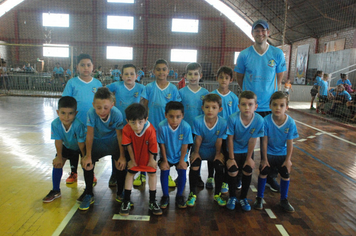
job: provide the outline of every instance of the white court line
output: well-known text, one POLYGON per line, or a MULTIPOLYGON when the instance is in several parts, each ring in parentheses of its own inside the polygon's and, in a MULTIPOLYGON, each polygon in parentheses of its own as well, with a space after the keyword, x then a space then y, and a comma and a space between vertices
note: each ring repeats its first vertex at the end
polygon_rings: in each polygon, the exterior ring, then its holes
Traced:
POLYGON ((111 219, 115 220, 119 220, 136 221, 148 221, 150 220, 150 216, 148 215, 136 215, 122 216, 118 214, 114 214, 113 218, 111 219))
MULTIPOLYGON (((324 134, 326 134, 330 136, 345 142, 350 144, 356 146, 356 143, 354 143, 345 139, 339 137, 334 135, 336 133, 330 133, 317 128, 304 123, 296 120, 294 121, 296 122, 303 125, 318 131, 324 134)), ((316 135, 318 135, 317 133, 316 135)))
POLYGON ((268 214, 271 219, 276 219, 277 218, 274 213, 273 213, 271 209, 265 209, 266 213, 268 214))
POLYGON ((308 136, 307 138, 311 139, 317 137, 315 136, 308 136))
POLYGON ((302 142, 307 141, 307 139, 300 139, 298 140, 295 141, 302 142))
POLYGON ((277 229, 278 229, 282 236, 289 236, 289 235, 285 229, 281 224, 276 224, 277 229))

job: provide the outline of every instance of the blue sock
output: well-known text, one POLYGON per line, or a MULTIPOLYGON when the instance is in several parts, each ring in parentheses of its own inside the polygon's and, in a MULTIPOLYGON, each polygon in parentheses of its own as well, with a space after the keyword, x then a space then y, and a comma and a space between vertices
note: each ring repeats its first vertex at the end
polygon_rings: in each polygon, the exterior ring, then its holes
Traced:
POLYGON ((263 198, 264 196, 264 192, 267 179, 268 178, 264 178, 258 177, 258 190, 257 197, 259 197, 263 198))
POLYGON ((177 196, 182 196, 186 182, 186 170, 182 169, 178 169, 177 172, 178 170, 178 181, 177 192, 177 196))
POLYGON ((290 180, 286 181, 282 179, 281 178, 280 186, 281 196, 281 200, 287 199, 289 186, 290 182, 290 180))
POLYGON ((169 196, 168 185, 168 178, 170 170, 161 170, 160 180, 161 182, 162 191, 164 196, 169 196))
POLYGON ((61 168, 53 168, 52 173, 52 178, 53 190, 58 191, 60 191, 60 181, 63 173, 63 169, 61 168))

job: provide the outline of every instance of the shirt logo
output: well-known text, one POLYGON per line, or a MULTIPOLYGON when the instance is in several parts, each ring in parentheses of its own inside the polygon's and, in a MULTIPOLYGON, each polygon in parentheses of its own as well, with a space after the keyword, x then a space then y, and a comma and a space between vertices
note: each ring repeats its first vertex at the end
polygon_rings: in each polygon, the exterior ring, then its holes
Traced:
POLYGON ((111 122, 110 121, 109 126, 112 126, 114 124, 111 122))
POLYGON ((96 93, 97 92, 97 88, 95 87, 93 87, 92 90, 93 93, 96 93))
POLYGON ((135 98, 139 97, 138 96, 138 92, 135 92, 134 95, 135 98))
POLYGON ((170 100, 172 96, 170 92, 169 95, 168 93, 166 97, 169 101, 170 100))
POLYGON ((221 130, 217 130, 216 133, 217 137, 219 135, 220 131, 221 130))
POLYGON ((268 66, 271 67, 275 67, 276 63, 272 58, 268 63, 268 66))
POLYGON ((284 131, 284 133, 288 134, 289 132, 289 128, 286 128, 284 131))
POLYGON ((204 99, 205 95, 203 95, 199 98, 202 100, 204 99))
POLYGON ((229 107, 233 106, 232 105, 232 101, 229 101, 228 104, 229 107))
POLYGON ((183 140, 183 134, 180 134, 179 136, 179 140, 183 140))
POLYGON ((253 134, 255 132, 255 128, 252 128, 250 132, 250 134, 253 134))
POLYGON ((148 143, 150 142, 146 141, 146 145, 150 144, 148 143))

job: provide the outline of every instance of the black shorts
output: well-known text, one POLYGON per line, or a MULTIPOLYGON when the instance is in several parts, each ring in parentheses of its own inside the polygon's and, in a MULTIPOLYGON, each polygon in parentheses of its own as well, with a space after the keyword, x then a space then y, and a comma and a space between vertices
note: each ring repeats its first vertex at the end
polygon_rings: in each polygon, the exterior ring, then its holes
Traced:
POLYGON ((310 91, 312 97, 315 97, 318 92, 318 86, 316 85, 314 85, 310 91))
POLYGON ((81 151, 79 150, 74 150, 66 148, 63 144, 62 149, 62 157, 70 160, 75 160, 79 158, 79 155, 81 155, 81 151))
POLYGON ((260 112, 255 112, 258 114, 262 116, 263 117, 264 117, 272 113, 272 111, 264 111, 260 112))
POLYGON ((320 103, 324 103, 328 102, 328 100, 327 96, 323 95, 322 95, 320 96, 319 97, 319 101, 320 103))
POLYGON ((269 162, 270 168, 275 168, 280 169, 282 165, 285 161, 286 157, 286 155, 273 155, 267 154, 268 164, 269 162))
MULTIPOLYGON (((175 166, 177 168, 178 163, 179 165, 179 160, 177 163, 172 163, 168 162, 168 163, 170 167, 175 166)), ((161 159, 158 161, 158 166, 161 166, 159 165, 163 162, 163 158, 159 158, 161 159)), ((184 162, 188 165, 186 166, 189 167, 189 162, 184 162)))
MULTIPOLYGON (((234 158, 236 162, 239 169, 242 170, 243 167, 247 157, 247 153, 234 153, 234 158)), ((254 161, 254 154, 253 152, 251 157, 254 161)), ((226 162, 228 159, 230 158, 226 158, 226 162)))

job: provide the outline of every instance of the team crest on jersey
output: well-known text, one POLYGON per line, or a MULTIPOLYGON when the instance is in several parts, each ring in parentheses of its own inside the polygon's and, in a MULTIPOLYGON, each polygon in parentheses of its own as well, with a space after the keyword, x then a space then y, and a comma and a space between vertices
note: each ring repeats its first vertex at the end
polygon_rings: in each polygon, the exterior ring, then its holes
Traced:
POLYGON ((169 101, 170 100, 172 96, 170 92, 169 95, 168 93, 166 97, 169 101))
POLYGON ((255 128, 252 128, 250 132, 250 134, 253 134, 255 132, 255 128))
POLYGON ((93 87, 92 90, 93 93, 96 93, 97 92, 97 88, 95 87, 93 87))
POLYGON ((179 136, 179 140, 183 140, 183 134, 180 134, 179 136))
POLYGON ((134 95, 135 98, 139 97, 138 96, 138 92, 135 92, 134 95))
POLYGON ((114 124, 111 122, 110 121, 109 126, 112 126, 114 124))
POLYGON ((149 145, 149 143, 150 142, 146 141, 146 145, 149 145))
POLYGON ((285 134, 289 133, 289 128, 286 128, 284 131, 284 133, 287 133, 285 134))
POLYGON ((217 137, 219 135, 220 131, 221 130, 217 130, 216 133, 217 137))
POLYGON ((202 100, 204 99, 205 95, 203 95, 199 98, 202 100))
POLYGON ((228 104, 229 107, 233 106, 232 105, 232 101, 229 101, 228 104))
POLYGON ((275 59, 271 59, 270 61, 269 59, 268 66, 271 67, 275 67, 276 63, 274 60, 275 59))

